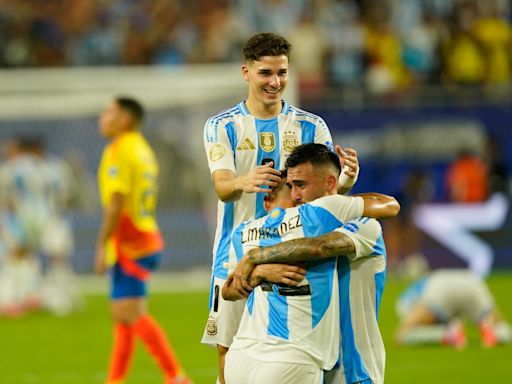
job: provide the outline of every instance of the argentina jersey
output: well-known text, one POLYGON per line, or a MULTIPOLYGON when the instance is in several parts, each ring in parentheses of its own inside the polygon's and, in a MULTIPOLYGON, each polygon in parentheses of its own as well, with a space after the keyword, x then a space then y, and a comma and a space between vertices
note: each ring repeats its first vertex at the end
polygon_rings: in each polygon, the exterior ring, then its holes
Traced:
MULTIPOLYGON (((303 295, 289 295, 276 285, 268 289, 257 286, 248 298, 240 326, 231 348, 258 351, 257 359, 268 361, 278 361, 294 363, 314 363, 323 369, 331 369, 338 359, 340 330, 339 321, 339 296, 336 257, 320 261, 308 262, 306 277, 300 285, 308 288, 303 295)), ((260 246, 268 246, 292 239, 317 236, 330 232, 344 223, 363 214, 363 198, 333 195, 324 197, 298 207, 286 209, 276 208, 265 217, 242 223, 233 234, 233 248, 238 259, 250 249, 260 246)))
POLYGON ((333 372, 326 374, 325 384, 364 382, 368 380, 375 384, 383 383, 384 379, 385 359, 385 351, 378 324, 378 314, 386 277, 386 251, 379 222, 372 218, 361 217, 346 223, 340 228, 336 230, 350 237, 355 245, 355 253, 338 257, 338 281, 340 298, 339 317, 341 333, 340 354, 340 360, 337 369, 333 372))
MULTIPOLYGON (((251 115, 243 101, 233 107, 210 118, 206 123, 204 133, 204 144, 211 174, 218 170, 228 170, 234 172, 236 177, 248 174, 251 170, 267 161, 272 160, 276 169, 281 169, 284 165, 286 159, 295 147, 303 143, 322 143, 333 149, 332 138, 328 128, 323 119, 315 115, 294 107, 283 101, 282 111, 277 117, 270 119, 258 119, 251 115)), ((263 205, 263 193, 243 193, 238 200, 227 202, 218 201, 217 224, 213 249, 213 276, 226 279, 228 271, 224 266, 228 259, 228 250, 232 231, 243 221, 253 218, 261 217, 266 214, 263 205)))

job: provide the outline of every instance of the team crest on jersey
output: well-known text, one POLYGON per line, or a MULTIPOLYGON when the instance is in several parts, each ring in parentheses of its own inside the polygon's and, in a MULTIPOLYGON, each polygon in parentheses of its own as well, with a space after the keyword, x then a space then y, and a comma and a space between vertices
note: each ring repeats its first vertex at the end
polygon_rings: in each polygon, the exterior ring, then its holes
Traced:
POLYGON ((108 173, 109 177, 117 177, 118 173, 118 167, 114 165, 108 169, 108 173))
POLYGON ((259 144, 262 150, 266 152, 272 152, 275 148, 275 134, 271 132, 261 132, 259 136, 259 144))
POLYGON ((214 162, 219 160, 223 158, 226 153, 226 152, 225 148, 221 145, 219 144, 215 144, 211 146, 209 153, 210 160, 214 162))
POLYGON ((214 317, 210 316, 207 322, 206 331, 209 336, 213 336, 217 335, 218 329, 216 322, 216 320, 214 317))
POLYGON ((295 147, 299 145, 299 143, 296 135, 295 132, 291 131, 286 131, 283 137, 283 147, 285 152, 292 152, 295 147))
POLYGON ((276 209, 272 211, 270 215, 270 217, 275 219, 276 218, 280 215, 280 210, 276 209))

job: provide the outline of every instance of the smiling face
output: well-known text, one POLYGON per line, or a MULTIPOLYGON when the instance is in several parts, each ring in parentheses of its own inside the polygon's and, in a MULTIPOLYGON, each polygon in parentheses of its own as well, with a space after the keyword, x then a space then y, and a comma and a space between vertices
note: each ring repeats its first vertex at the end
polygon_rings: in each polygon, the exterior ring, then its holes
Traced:
POLYGON ((261 56, 258 60, 248 61, 242 66, 242 74, 249 86, 249 94, 246 103, 247 107, 251 113, 257 117, 264 118, 268 118, 276 116, 281 110, 281 99, 288 81, 288 57, 283 54, 278 56, 261 56))

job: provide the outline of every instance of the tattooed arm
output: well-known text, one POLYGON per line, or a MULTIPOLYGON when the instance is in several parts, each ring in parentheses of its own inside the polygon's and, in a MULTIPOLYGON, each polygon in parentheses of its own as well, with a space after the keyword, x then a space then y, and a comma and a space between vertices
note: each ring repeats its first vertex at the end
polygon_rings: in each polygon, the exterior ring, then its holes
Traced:
POLYGON ((318 260, 338 256, 336 255, 353 253, 355 250, 355 245, 351 238, 340 232, 332 232, 327 234, 313 238, 303 238, 286 241, 272 246, 255 248, 246 253, 238 265, 234 272, 235 276, 241 283, 245 289, 249 289, 248 279, 255 266, 261 264, 284 263, 292 263, 311 260, 318 260))

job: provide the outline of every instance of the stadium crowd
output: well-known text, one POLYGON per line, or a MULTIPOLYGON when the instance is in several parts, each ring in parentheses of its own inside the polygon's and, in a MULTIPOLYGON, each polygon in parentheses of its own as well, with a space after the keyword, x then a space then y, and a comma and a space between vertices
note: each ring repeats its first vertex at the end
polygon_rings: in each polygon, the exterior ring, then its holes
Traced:
POLYGON ((373 93, 384 93, 422 84, 506 84, 510 82, 511 36, 511 2, 506 0, 266 0, 255 2, 248 0, 218 0, 212 1, 154 0, 150 1, 116 0, 55 0, 51 1, 22 0, 14 2, 0 1, 0 68, 112 65, 170 65, 189 63, 238 62, 241 43, 257 31, 272 31, 285 35, 294 45, 294 64, 303 85, 311 87, 359 85, 363 82, 373 93))

